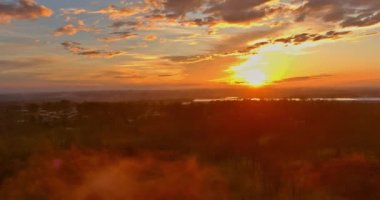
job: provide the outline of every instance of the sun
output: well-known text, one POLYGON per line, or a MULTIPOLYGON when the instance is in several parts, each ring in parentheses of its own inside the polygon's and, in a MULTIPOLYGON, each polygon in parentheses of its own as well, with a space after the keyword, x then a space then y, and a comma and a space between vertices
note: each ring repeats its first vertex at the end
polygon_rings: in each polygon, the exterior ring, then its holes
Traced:
POLYGON ((274 83, 275 81, 283 79, 283 78, 288 72, 289 67, 291 63, 291 58, 289 54, 280 47, 274 46, 269 47, 261 49, 257 54, 239 56, 239 61, 235 63, 237 64, 230 66, 225 72, 229 75, 226 77, 218 80, 218 81, 229 84, 234 85, 240 85, 250 87, 261 87, 270 85, 274 83))
POLYGON ((268 83, 268 76, 266 71, 259 66, 265 66, 265 64, 259 56, 253 56, 255 57, 250 57, 247 61, 240 64, 236 66, 234 66, 227 70, 227 71, 230 75, 229 79, 228 77, 228 82, 231 84, 235 84, 244 85, 252 87, 259 87, 263 86, 268 83))
POLYGON ((248 70, 239 72, 238 76, 248 85, 256 87, 263 86, 268 81, 267 76, 263 71, 256 69, 250 69, 252 70, 248 70))

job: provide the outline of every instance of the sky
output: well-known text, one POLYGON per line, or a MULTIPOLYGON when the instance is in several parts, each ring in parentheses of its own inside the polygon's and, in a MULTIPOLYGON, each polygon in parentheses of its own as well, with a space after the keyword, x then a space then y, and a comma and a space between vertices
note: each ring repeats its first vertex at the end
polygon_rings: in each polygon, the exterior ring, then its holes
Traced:
POLYGON ((244 87, 250 88, 269 87, 377 87, 380 83, 380 0, 81 0, 0 0, 0 92, 114 89, 166 89, 244 87))

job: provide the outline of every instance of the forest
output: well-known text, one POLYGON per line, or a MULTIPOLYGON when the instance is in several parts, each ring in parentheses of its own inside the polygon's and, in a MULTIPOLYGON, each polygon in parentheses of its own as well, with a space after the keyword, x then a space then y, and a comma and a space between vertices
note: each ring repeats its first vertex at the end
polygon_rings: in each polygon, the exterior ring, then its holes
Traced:
POLYGON ((145 101, 114 103, 76 102, 64 101, 45 103, 0 103, 0 200, 24 200, 117 200, 122 199, 145 200, 247 200, 255 199, 264 200, 294 200, 380 200, 380 103, 309 101, 242 101, 232 102, 184 103, 180 101, 145 101))

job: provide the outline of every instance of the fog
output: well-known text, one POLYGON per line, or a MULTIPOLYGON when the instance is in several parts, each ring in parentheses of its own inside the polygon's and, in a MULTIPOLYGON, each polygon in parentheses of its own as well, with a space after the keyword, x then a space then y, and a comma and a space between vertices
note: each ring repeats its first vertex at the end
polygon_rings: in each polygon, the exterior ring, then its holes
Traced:
POLYGON ((222 175, 214 168, 210 166, 201 165, 195 157, 190 157, 171 160, 149 154, 132 157, 127 156, 115 155, 105 152, 88 152, 77 150, 71 150, 65 152, 55 153, 48 155, 41 155, 30 158, 26 168, 21 171, 14 177, 6 181, 0 192, 0 194, 3 200, 12 199, 43 199, 62 200, 67 199, 76 200, 131 199, 140 200, 155 199, 159 200, 168 199, 227 199, 227 194, 226 183, 222 175))

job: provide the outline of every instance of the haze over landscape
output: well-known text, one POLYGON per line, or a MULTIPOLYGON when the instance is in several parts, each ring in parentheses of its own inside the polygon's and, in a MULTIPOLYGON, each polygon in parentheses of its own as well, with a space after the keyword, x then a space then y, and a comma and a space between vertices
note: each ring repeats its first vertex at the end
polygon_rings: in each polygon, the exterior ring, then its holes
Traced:
POLYGON ((0 200, 380 200, 380 0, 71 0, 0 0, 0 200))

